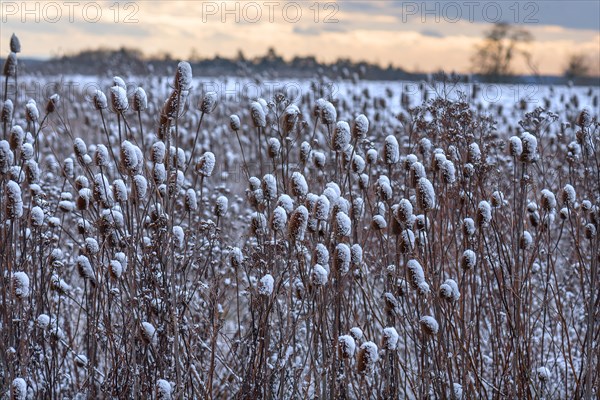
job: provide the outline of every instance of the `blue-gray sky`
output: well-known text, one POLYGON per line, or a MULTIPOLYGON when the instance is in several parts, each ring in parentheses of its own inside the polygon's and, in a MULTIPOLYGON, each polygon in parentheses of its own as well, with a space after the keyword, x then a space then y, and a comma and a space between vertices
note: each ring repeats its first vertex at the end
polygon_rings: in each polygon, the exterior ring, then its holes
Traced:
POLYGON ((298 1, 276 0, 254 1, 95 1, 35 1, 28 2, 3 0, 0 4, 1 19, 0 50, 4 55, 8 50, 9 37, 15 31, 23 44, 23 56, 48 57, 94 48, 136 47, 148 55, 168 52, 177 58, 185 59, 194 51, 202 56, 234 56, 241 48, 248 57, 263 55, 270 46, 288 59, 296 55, 314 55, 322 61, 331 61, 341 57, 400 66, 409 70, 432 71, 441 69, 467 72, 471 67, 473 49, 493 23, 501 21, 520 25, 530 30, 536 40, 531 46, 533 66, 519 60, 515 66, 518 72, 561 73, 569 55, 585 54, 594 69, 600 69, 600 0, 554 1, 478 1, 470 0, 448 1, 298 1))

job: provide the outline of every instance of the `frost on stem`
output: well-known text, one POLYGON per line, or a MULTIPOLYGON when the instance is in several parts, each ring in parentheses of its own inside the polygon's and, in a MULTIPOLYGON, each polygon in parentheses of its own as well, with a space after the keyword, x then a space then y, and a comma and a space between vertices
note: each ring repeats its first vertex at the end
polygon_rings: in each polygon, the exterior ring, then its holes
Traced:
POLYGON ((369 341, 362 344, 359 349, 357 361, 357 366, 358 372, 362 375, 367 375, 371 374, 374 370, 376 362, 379 360, 378 348, 376 344, 370 341, 369 341))
POLYGON ((268 274, 267 274, 261 278, 258 284, 257 289, 259 295, 265 296, 269 296, 272 294, 274 287, 274 279, 272 275, 268 274))

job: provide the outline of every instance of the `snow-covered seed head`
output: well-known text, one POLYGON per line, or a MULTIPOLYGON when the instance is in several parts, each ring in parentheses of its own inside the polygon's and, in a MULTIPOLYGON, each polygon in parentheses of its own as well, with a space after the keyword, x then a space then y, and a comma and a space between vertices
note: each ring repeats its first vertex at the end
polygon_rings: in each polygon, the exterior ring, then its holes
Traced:
POLYGON ((200 158, 196 164, 196 172, 205 177, 210 177, 212 174, 215 166, 216 160, 214 154, 211 152, 205 152, 200 158))
POLYGON ((306 180, 303 174, 298 171, 294 171, 291 177, 292 194, 299 198, 305 197, 308 193, 308 185, 306 180))
POLYGON ((335 270, 339 271, 342 275, 348 273, 350 268, 351 258, 351 251, 349 246, 343 243, 341 243, 336 246, 333 259, 333 266, 335 270))
POLYGON ((334 231, 337 237, 340 238, 350 237, 352 228, 352 224, 350 219, 346 213, 341 211, 336 214, 334 224, 334 231))
POLYGON ((148 322, 142 322, 141 327, 141 336, 144 341, 146 344, 150 344, 153 346, 155 346, 157 342, 157 336, 155 327, 150 323, 148 322))
POLYGON ((461 260, 461 266, 463 270, 469 270, 473 269, 476 265, 477 258, 476 253, 472 250, 468 249, 463 252, 463 254, 461 260))
POLYGON ((221 218, 225 216, 227 212, 228 208, 228 198, 225 196, 220 196, 216 199, 214 212, 217 217, 221 218))
POLYGON ((7 77, 15 77, 17 73, 17 58, 16 53, 11 51, 8 56, 5 62, 3 70, 3 75, 7 77))
POLYGON ((439 325, 435 318, 431 316, 423 316, 419 321, 423 332, 428 335, 435 335, 438 333, 439 329, 439 325))
POLYGON ((492 207, 497 208, 501 207, 504 203, 504 195, 502 192, 498 191, 494 191, 491 196, 490 202, 492 207))
POLYGON ((551 373, 549 369, 545 367, 542 366, 537 369, 537 376, 540 381, 545 383, 549 381, 551 377, 551 373))
POLYGON ((32 99, 30 99, 27 103, 25 112, 26 116, 26 120, 29 122, 37 122, 39 119, 39 111, 37 107, 36 102, 32 99))
POLYGON ((555 196, 552 191, 551 191, 547 189, 543 189, 541 192, 541 199, 540 203, 542 210, 549 211, 550 211, 556 208, 557 204, 555 196))
POLYGON ((238 115, 234 114, 233 113, 230 117, 230 128, 234 131, 239 131, 241 127, 241 123, 238 115))
POLYGON ((383 329, 382 340, 382 348, 388 350, 392 350, 390 351, 396 350, 399 338, 399 334, 394 327, 387 327, 383 329))
POLYGON ((352 135, 354 140, 362 139, 366 137, 369 129, 369 120, 364 114, 360 114, 360 115, 356 117, 353 124, 352 135))
POLYGON ((276 138, 272 137, 274 138, 269 138, 267 142, 267 146, 268 156, 272 159, 274 159, 278 157, 280 153, 281 149, 281 145, 280 141, 276 138))
POLYGON ((146 178, 142 175, 135 175, 133 178, 133 185, 132 187, 135 194, 135 198, 138 200, 141 200, 146 196, 148 185, 146 178))
POLYGON ((12 279, 13 283, 13 293, 17 299, 24 299, 28 297, 30 292, 29 284, 30 284, 28 275, 23 271, 13 273, 12 279))
POLYGON ((271 218, 271 227, 274 231, 279 232, 284 232, 287 222, 287 213, 285 209, 281 206, 277 206, 273 211, 271 218))
POLYGON ((199 108, 202 113, 209 114, 213 112, 216 107, 218 98, 218 94, 214 91, 210 91, 210 92, 205 93, 199 105, 199 108))
POLYGON ((134 111, 138 112, 142 112, 146 110, 148 106, 147 94, 146 93, 144 89, 140 87, 137 87, 134 93, 132 104, 132 107, 134 111))
POLYGON ((11 36, 10 41, 10 51, 14 53, 19 53, 21 50, 21 45, 19 40, 17 36, 13 33, 11 36))
POLYGON ((383 152, 382 159, 386 165, 392 165, 398 163, 400 159, 399 146, 397 139, 394 135, 390 135, 386 137, 383 152))
POLYGON ((159 400, 171 400, 172 398, 172 388, 171 384, 167 381, 163 379, 159 379, 156 384, 156 399, 159 400))
POLYGON ((376 344, 370 341, 369 341, 362 344, 359 349, 358 353, 357 364, 357 368, 358 372, 362 375, 367 375, 372 373, 375 367, 375 365, 379 359, 378 348, 376 344))
POLYGON ((181 226, 174 226, 172 229, 172 236, 173 242, 176 248, 181 249, 185 247, 185 235, 183 230, 181 226))
POLYGON ((440 170, 441 170, 443 179, 445 184, 450 185, 454 183, 456 179, 456 170, 453 162, 449 160, 445 160, 442 164, 440 170))
POLYGON ((11 400, 25 400, 27 397, 27 383, 23 378, 17 377, 12 381, 10 389, 11 400))
POLYGON ((522 152, 520 158, 522 162, 527 163, 531 163, 537 160, 538 155, 537 154, 537 138, 533 135, 528 132, 524 132, 521 139, 523 148, 522 147, 522 152))
POLYGON ((120 86, 112 86, 110 90, 111 103, 113 111, 118 113, 122 113, 126 111, 129 107, 126 90, 120 86))
POLYGON ((468 148, 467 161, 472 164, 477 164, 481 162, 481 152, 478 144, 476 143, 471 143, 468 148))
POLYGON ((336 123, 337 118, 337 112, 335 108, 331 102, 324 100, 320 104, 320 116, 323 123, 328 125, 336 123))
POLYGON ((349 146, 351 138, 350 133, 350 129, 349 124, 345 121, 339 121, 336 125, 334 133, 333 133, 331 146, 334 151, 340 152, 345 150, 349 146))
POLYGON ((257 128, 262 128, 266 127, 266 116, 265 111, 263 107, 259 102, 256 101, 251 103, 250 108, 250 112, 253 124, 257 128))
POLYGON ((295 104, 291 104, 286 107, 282 116, 282 124, 283 132, 287 135, 295 129, 299 120, 300 112, 299 108, 295 104))
POLYGON ((440 287, 440 292, 439 290, 440 297, 446 300, 451 301, 457 301, 460 297, 460 293, 456 281, 451 279, 447 279, 440 287))
POLYGON ((12 100, 8 99, 2 104, 2 108, 0 114, 0 122, 4 123, 8 123, 11 121, 14 109, 14 106, 12 100))
POLYGON ((323 266, 319 264, 315 264, 313 267, 311 274, 311 282, 316 286, 324 286, 327 284, 328 278, 329 273, 328 272, 323 266))
POLYGON ((110 274, 113 279, 117 280, 121 278, 123 272, 123 268, 121 263, 119 261, 115 260, 110 260, 108 269, 110 274))
POLYGON ((310 159, 312 148, 310 144, 305 141, 301 143, 300 147, 300 151, 299 158, 300 156, 300 161, 302 164, 306 164, 310 159))
POLYGON ((523 250, 527 250, 531 248, 533 241, 533 239, 531 235, 528 231, 524 231, 520 239, 520 248, 523 250))
POLYGON ((372 165, 373 165, 377 162, 378 156, 377 150, 376 150, 372 148, 368 150, 367 149, 366 158, 367 164, 372 165))
POLYGON ((586 238, 586 239, 590 240, 594 239, 597 233, 597 230, 594 224, 593 223, 589 223, 585 225, 584 230, 584 234, 586 238))
POLYGON ((320 195, 317 199, 314 206, 314 217, 319 221, 324 221, 329 218, 330 206, 330 202, 326 195, 320 195))
POLYGON ((386 202, 392 199, 393 194, 392 190, 391 183, 388 177, 383 175, 378 178, 376 183, 377 193, 382 202, 386 202))
POLYGON ((339 353, 342 359, 350 359, 354 357, 356 345, 355 339, 349 335, 343 335, 338 338, 339 353))
POLYGON ((328 265, 329 263, 329 252, 326 246, 322 243, 318 243, 315 247, 313 259, 317 264, 324 265, 328 265))
POLYGON ((107 108, 108 106, 107 98, 105 94, 101 91, 100 90, 96 90, 92 98, 93 103, 96 110, 102 110, 107 108))
POLYGON ((20 149, 24 143, 25 137, 26 136, 24 131, 23 130, 19 125, 16 125, 11 128, 9 135, 9 140, 10 148, 13 150, 20 149))
POLYGON ((77 267, 80 275, 83 279, 90 282, 94 287, 96 284, 96 278, 95 273, 88 257, 84 255, 79 255, 76 260, 77 267))
POLYGON ((125 140, 121 145, 120 151, 121 163, 122 167, 130 174, 134 173, 138 164, 142 160, 138 160, 137 153, 134 145, 130 141, 125 140))
POLYGON ((118 76, 114 76, 113 79, 113 86, 117 86, 122 88, 126 90, 127 88, 125 81, 122 78, 118 76))
POLYGON ((166 149, 165 144, 161 141, 157 141, 152 145, 151 154, 151 159, 153 163, 163 163, 165 158, 166 153, 166 149))
POLYGON ((23 204, 20 187, 18 183, 14 181, 10 180, 6 185, 5 193, 6 193, 5 211, 5 215, 7 218, 12 220, 20 218, 23 214, 23 204))
POLYGON ((426 211, 430 211, 434 209, 436 204, 436 198, 434 189, 430 181, 426 178, 419 178, 416 189, 416 195, 417 205, 421 210, 426 211))
POLYGON ((30 214, 30 218, 32 226, 35 227, 40 227, 43 225, 45 214, 44 216, 44 212, 42 208, 38 206, 34 206, 31 210, 30 214))
POLYGON ((358 327, 354 327, 350 329, 350 336, 356 341, 358 341, 362 339, 363 337, 363 331, 358 327))
POLYGON ((471 218, 465 218, 462 225, 463 231, 463 235, 468 238, 473 236, 474 235, 476 231, 475 224, 474 220, 471 218))
POLYGON ((192 80, 192 69, 190 64, 186 61, 182 61, 178 63, 174 81, 174 86, 177 91, 186 91, 191 88, 192 80))
POLYGON ((486 201, 484 200, 479 202, 478 206, 477 217, 477 223, 480 228, 488 226, 491 221, 492 217, 492 212, 491 205, 486 201))
POLYGON ((288 225, 288 235, 291 241, 303 241, 306 230, 308 222, 308 211, 306 207, 300 204, 292 213, 288 225))
POLYGON ((422 266, 417 260, 412 259, 407 262, 406 266, 408 270, 409 274, 408 275, 411 286, 415 289, 418 289, 420 284, 425 282, 424 272, 422 266))
POLYGON ((523 145, 521 140, 520 138, 516 136, 512 136, 509 140, 509 151, 511 156, 515 158, 520 157, 522 153, 523 149, 523 145))
POLYGON ((58 106, 60 101, 60 97, 59 95, 55 93, 49 97, 49 99, 46 105, 46 113, 51 113, 55 111, 58 106))
POLYGON ((261 278, 257 286, 257 291, 259 295, 265 296, 269 296, 273 293, 274 285, 274 279, 272 275, 268 274, 267 274, 261 278))
POLYGON ((575 124, 581 128, 585 128, 589 127, 592 123, 592 117, 588 109, 584 108, 579 114, 576 120, 575 124))
POLYGON ((371 229, 378 231, 383 230, 387 228, 387 223, 385 219, 382 215, 374 215, 371 221, 371 229))
POLYGON ((564 204, 570 207, 573 207, 576 201, 576 194, 575 190, 573 186, 569 184, 567 184, 563 189, 562 194, 562 198, 563 204, 564 204))

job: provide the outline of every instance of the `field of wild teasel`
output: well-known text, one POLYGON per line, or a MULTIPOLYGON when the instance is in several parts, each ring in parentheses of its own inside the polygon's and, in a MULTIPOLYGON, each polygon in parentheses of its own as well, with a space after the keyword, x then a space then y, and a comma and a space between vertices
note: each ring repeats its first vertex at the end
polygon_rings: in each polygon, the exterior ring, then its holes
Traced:
POLYGON ((403 87, 391 85, 378 97, 348 81, 344 97, 323 92, 322 78, 293 101, 284 93, 236 101, 196 88, 189 63, 179 62, 168 82, 151 77, 133 90, 118 76, 102 91, 20 101, 17 39, 13 36, 4 69, 0 151, 0 265, 0 382, 0 398, 318 399, 555 399, 596 398, 600 393, 599 261, 600 169, 597 89, 549 89, 539 103, 484 104, 476 94, 450 99, 445 93, 449 80, 438 86, 438 94, 414 105, 401 95, 400 112, 391 112, 390 100, 403 87), (168 96, 152 95, 168 87, 168 96))

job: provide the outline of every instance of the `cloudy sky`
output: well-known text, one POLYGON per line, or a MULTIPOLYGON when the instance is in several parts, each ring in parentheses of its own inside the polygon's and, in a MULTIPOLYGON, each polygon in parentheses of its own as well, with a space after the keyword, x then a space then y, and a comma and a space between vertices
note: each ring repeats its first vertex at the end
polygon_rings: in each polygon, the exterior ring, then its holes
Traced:
POLYGON ((516 72, 527 73, 533 70, 543 74, 561 74, 570 54, 585 54, 596 72, 600 69, 600 0, 554 1, 480 1, 470 0, 448 1, 313 1, 266 0, 262 1, 95 1, 1 1, 1 19, 0 48, 2 54, 7 54, 10 34, 15 32, 21 40, 24 56, 44 58, 72 53, 84 49, 130 47, 138 48, 146 55, 169 53, 176 59, 187 59, 193 52, 203 57, 235 56, 241 49, 247 57, 263 55, 270 46, 287 59, 297 55, 314 55, 321 61, 332 61, 340 57, 375 62, 385 66, 391 63, 411 71, 433 71, 441 69, 467 72, 471 70, 473 50, 491 24, 499 21, 522 25, 533 34, 535 41, 531 46, 533 66, 522 61, 515 64, 516 72))

